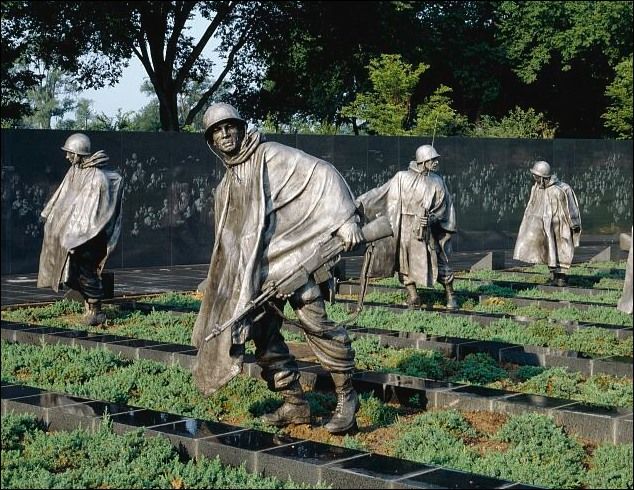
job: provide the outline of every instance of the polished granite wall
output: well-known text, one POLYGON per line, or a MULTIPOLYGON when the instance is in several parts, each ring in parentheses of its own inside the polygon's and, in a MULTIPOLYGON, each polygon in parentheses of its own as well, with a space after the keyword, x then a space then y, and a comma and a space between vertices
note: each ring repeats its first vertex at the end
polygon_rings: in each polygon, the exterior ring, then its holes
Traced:
MULTIPOLYGON (((440 169, 454 197, 460 233, 455 240, 456 250, 467 250, 511 247, 533 182, 528 171, 535 160, 544 159, 550 162, 556 174, 572 186, 579 198, 585 234, 610 235, 629 230, 632 222, 632 141, 598 140, 547 140, 451 138, 436 138, 435 146, 442 156, 440 169)), ((213 209, 214 189, 224 173, 222 165, 209 151, 200 135, 185 133, 89 132, 94 150, 104 149, 125 178, 122 237, 108 264, 110 268, 203 263, 208 262, 213 240, 213 209)), ((2 129, 2 274, 36 272, 42 239, 42 225, 38 215, 48 198, 60 183, 68 165, 60 148, 71 132, 52 130, 14 130, 2 129)), ((333 163, 340 170, 356 196, 385 182, 396 172, 406 168, 418 145, 430 143, 429 138, 364 136, 267 135, 268 139, 296 147, 333 163)))

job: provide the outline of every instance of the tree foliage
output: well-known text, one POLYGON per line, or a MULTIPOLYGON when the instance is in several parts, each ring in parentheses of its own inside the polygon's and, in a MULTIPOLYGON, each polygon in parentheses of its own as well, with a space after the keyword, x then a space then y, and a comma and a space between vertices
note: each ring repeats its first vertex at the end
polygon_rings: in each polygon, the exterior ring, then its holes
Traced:
POLYGON ((499 7, 499 39, 514 70, 524 84, 519 91, 524 100, 520 105, 525 105, 527 100, 536 110, 550 113, 559 124, 561 136, 596 137, 604 134, 601 116, 605 111, 608 101, 604 94, 606 86, 611 82, 616 64, 632 53, 632 3, 620 1, 609 2, 599 1, 535 1, 531 2, 502 2, 499 7))
POLYGON ((400 55, 383 55, 370 61, 368 67, 372 90, 358 94, 352 103, 342 108, 341 112, 343 116, 357 119, 363 121, 363 126, 369 134, 392 135, 449 135, 460 134, 466 126, 467 120, 465 116, 460 114, 452 107, 451 88, 443 85, 434 90, 434 92, 417 106, 413 106, 413 94, 416 86, 420 84, 421 75, 430 67, 422 63, 415 67, 403 61, 400 55))
POLYGON ((99 88, 117 82, 132 56, 136 56, 141 62, 158 97, 161 128, 165 130, 178 130, 181 125, 190 123, 216 94, 228 74, 238 61, 240 51, 256 36, 267 36, 272 23, 266 19, 278 19, 279 4, 275 2, 196 1, 132 1, 110 2, 87 1, 79 2, 44 1, 38 2, 14 1, 3 3, 3 44, 5 22, 9 36, 5 43, 30 61, 39 60, 73 74, 74 81, 84 88, 99 88), (212 69, 213 63, 201 55, 212 37, 217 38, 225 56, 226 64, 217 78, 185 115, 179 119, 178 94, 184 93, 187 84, 201 82, 212 69), (197 13, 209 22, 198 43, 189 33, 187 24, 197 13))
POLYGON ((28 90, 27 99, 31 102, 32 114, 25 119, 28 126, 38 129, 51 129, 51 122, 54 117, 60 118, 73 109, 74 103, 72 96, 76 89, 68 77, 57 68, 47 69, 41 66, 41 77, 38 85, 28 90))
POLYGON ((416 112, 416 125, 413 132, 418 135, 431 135, 448 136, 460 134, 464 132, 467 126, 467 117, 458 113, 452 106, 453 102, 449 95, 454 91, 449 87, 441 85, 431 96, 425 99, 423 103, 418 106, 416 112))
POLYGON ((611 99, 612 103, 602 117, 605 121, 605 126, 615 132, 619 139, 631 139, 633 136, 632 128, 633 110, 633 59, 631 55, 628 59, 624 60, 616 66, 616 75, 614 81, 606 88, 606 95, 611 99))
POLYGON ((483 115, 481 119, 472 126, 468 133, 472 136, 481 137, 522 138, 539 138, 550 139, 554 138, 557 129, 557 125, 548 121, 543 113, 537 113, 533 108, 523 109, 517 106, 500 119, 487 115, 483 115))
MULTIPOLYGON (((374 101, 357 97, 376 90, 367 65, 383 55, 398 55, 413 67, 426 66, 405 102, 391 102, 388 113, 372 115, 389 133, 429 133, 436 125, 438 134, 464 133, 464 117, 481 127, 499 127, 516 107, 533 108, 534 115, 545 114, 556 123, 558 137, 599 137, 612 133, 626 138, 628 114, 623 101, 627 95, 627 69, 615 77, 616 65, 632 56, 632 2, 579 1, 451 1, 437 2, 415 1, 271 1, 142 1, 108 2, 2 1, 2 124, 33 110, 26 97, 29 88, 36 86, 41 78, 31 68, 36 61, 71 74, 80 88, 98 88, 116 83, 132 55, 142 62, 158 101, 158 116, 162 130, 196 129, 203 111, 211 101, 226 100, 236 105, 244 116, 276 130, 330 132, 360 131, 348 109, 356 103, 355 111, 370 110, 374 101), (213 39, 224 62, 216 79, 208 78, 214 67, 201 53, 213 39), (197 42, 188 29, 194 16, 205 18, 207 29, 197 42)), ((156 110, 149 107, 144 117, 156 110)))
POLYGON ((415 67, 403 61, 400 55, 382 55, 378 58, 372 59, 368 66, 370 80, 372 84, 372 91, 359 93, 352 103, 342 108, 341 112, 343 116, 363 120, 370 134, 395 135, 401 135, 408 134, 407 124, 411 109, 411 98, 414 87, 418 83, 420 76, 429 66, 422 63, 415 67))

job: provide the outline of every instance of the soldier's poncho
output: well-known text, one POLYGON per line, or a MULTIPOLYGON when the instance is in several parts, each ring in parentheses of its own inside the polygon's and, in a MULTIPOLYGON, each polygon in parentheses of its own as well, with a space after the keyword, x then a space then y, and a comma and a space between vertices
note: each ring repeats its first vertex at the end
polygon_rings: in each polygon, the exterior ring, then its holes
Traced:
POLYGON ((451 196, 442 177, 435 173, 422 170, 412 161, 408 170, 399 172, 387 183, 364 194, 356 199, 363 205, 364 213, 369 221, 373 219, 380 213, 388 217, 395 235, 375 242, 374 256, 369 274, 373 277, 391 277, 395 271, 408 276, 410 280, 423 287, 432 287, 438 275, 437 257, 435 247, 443 245, 448 237, 456 231, 455 210, 451 196), (419 225, 419 217, 423 215, 425 208, 437 219, 431 227, 433 236, 430 244, 418 240, 416 236, 419 225))
POLYGON ((214 326, 228 321, 251 300, 257 296, 265 282, 277 280, 308 256, 322 240, 330 236, 356 212, 353 196, 344 179, 331 164, 293 148, 274 142, 265 142, 260 132, 251 132, 244 137, 239 154, 224 161, 227 170, 215 193, 215 239, 203 298, 192 336, 192 344, 199 349, 193 370, 194 381, 203 393, 210 394, 225 384, 241 371, 243 359, 243 344, 248 339, 251 320, 227 330, 208 342, 204 343, 204 338, 214 326))
POLYGON ((571 187, 553 175, 544 188, 536 182, 532 187, 530 196, 518 234, 515 246, 513 259, 536 264, 546 264, 550 267, 554 268, 558 267, 569 268, 574 255, 574 248, 579 245, 581 221, 578 201, 571 187), (573 233, 573 227, 579 227, 579 231, 573 233))
POLYGON ((617 308, 625 313, 632 314, 633 310, 633 290, 632 286, 633 278, 633 254, 634 232, 633 228, 630 237, 630 246, 628 255, 624 285, 622 295, 618 303, 617 308))
POLYGON ((57 292, 67 270, 68 255, 71 250, 85 243, 104 231, 107 237, 107 253, 100 265, 101 269, 119 240, 121 225, 121 201, 123 188, 121 175, 107 165, 109 158, 103 151, 98 151, 82 163, 71 166, 59 187, 45 206, 41 214, 45 221, 43 243, 40 258, 37 288, 50 287, 57 292))

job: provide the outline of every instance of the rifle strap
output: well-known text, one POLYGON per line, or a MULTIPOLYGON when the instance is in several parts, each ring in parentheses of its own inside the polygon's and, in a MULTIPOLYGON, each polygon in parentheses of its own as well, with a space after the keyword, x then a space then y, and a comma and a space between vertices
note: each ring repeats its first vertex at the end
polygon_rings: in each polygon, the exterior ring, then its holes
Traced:
MULTIPOLYGON (((366 250, 360 278, 361 289, 356 309, 352 316, 345 321, 338 324, 344 327, 353 323, 359 315, 363 308, 363 304, 369 279, 369 272, 374 256, 374 242, 371 242, 366 250)), ((295 320, 288 318, 280 308, 271 300, 266 306, 269 308, 280 317, 283 321, 295 326, 303 330, 301 323, 295 320)))
POLYGON ((369 278, 369 271, 373 261, 375 244, 371 241, 366 250, 364 260, 359 280, 360 280, 360 290, 356 309, 352 316, 340 324, 343 326, 351 325, 357 318, 362 311, 369 278))

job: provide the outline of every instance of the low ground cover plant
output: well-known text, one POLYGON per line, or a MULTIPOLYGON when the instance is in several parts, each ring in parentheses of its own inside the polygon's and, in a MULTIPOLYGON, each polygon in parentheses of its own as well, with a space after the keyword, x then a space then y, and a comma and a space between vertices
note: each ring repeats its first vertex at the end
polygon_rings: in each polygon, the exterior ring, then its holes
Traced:
MULTIPOLYGON (((289 430, 290 434, 329 443, 360 448, 383 454, 554 488, 578 488, 592 485, 596 488, 628 488, 632 483, 632 445, 583 446, 575 438, 566 434, 547 417, 531 414, 506 419, 503 415, 442 410, 418 413, 384 403, 372 396, 363 394, 358 418, 361 430, 356 436, 328 436, 318 427, 298 426, 289 430), (489 432, 481 430, 480 425, 489 427, 489 432), (482 424, 495 416, 493 423, 482 424)), ((128 361, 102 350, 87 350, 65 346, 21 346, 4 342, 2 346, 2 379, 112 401, 202 418, 254 426, 252 417, 280 403, 262 381, 239 377, 205 401, 197 394, 187 373, 148 361, 128 361)), ((250 488, 284 488, 288 483, 260 479, 239 469, 225 469, 218 462, 180 463, 170 447, 154 447, 136 433, 126 435, 122 443, 103 426, 97 438, 87 442, 80 431, 37 437, 28 435, 38 430, 34 421, 6 422, 3 418, 2 429, 3 458, 3 487, 26 488, 27 474, 42 488, 66 486, 96 487, 103 483, 101 475, 123 472, 115 465, 144 465, 133 477, 146 478, 141 485, 135 480, 106 480, 106 485, 125 488, 168 487, 178 477, 186 487, 225 487, 250 488), (86 468, 94 468, 96 475, 89 481, 81 478, 92 478, 86 468), (88 458, 93 453, 102 459, 94 462, 88 458), (168 478, 154 484, 154 478, 168 478), (162 473, 154 473, 157 466, 163 469, 162 473), (131 441, 136 449, 128 450, 131 441)), ((334 397, 310 393, 312 406, 334 406, 334 397)), ((478 369, 475 362, 463 369, 461 374, 477 372, 492 379, 496 377, 495 369, 478 369)), ((534 379, 539 370, 530 373, 525 366, 522 379, 534 379)))
MULTIPOLYGON (((603 262, 574 264, 570 269, 569 278, 570 287, 596 288, 603 289, 622 289, 625 275, 625 260, 616 262, 603 262)), ((474 279, 481 281, 506 281, 523 283, 546 284, 549 279, 549 268, 541 264, 511 271, 507 270, 494 270, 462 271, 456 273, 456 277, 461 280, 474 279)), ((390 277, 371 281, 373 284, 390 286, 400 286, 400 283, 396 277, 390 277)), ((441 289, 437 284, 436 288, 441 289)))
POLYGON ((247 472, 244 466, 234 467, 222 464, 219 459, 182 460, 176 450, 165 437, 144 437, 141 429, 120 435, 114 433, 107 418, 94 433, 79 429, 69 432, 47 432, 33 416, 10 414, 2 417, 2 488, 316 488, 247 472))
POLYGON ((398 349, 380 346, 377 338, 365 336, 353 341, 356 357, 357 368, 381 372, 390 372, 431 379, 472 384, 521 392, 577 400, 598 405, 609 406, 631 407, 633 401, 632 380, 608 375, 594 375, 587 378, 576 372, 570 372, 565 368, 544 368, 508 365, 502 368, 490 355, 483 353, 468 354, 462 361, 447 358, 437 351, 410 349, 398 349))
MULTIPOLYGON (((494 284, 484 283, 467 279, 455 279, 454 288, 459 296, 464 299, 477 297, 479 295, 491 295, 510 298, 543 299, 557 301, 569 301, 581 303, 603 303, 609 305, 615 305, 620 298, 623 282, 620 281, 621 290, 616 288, 600 292, 591 296, 569 291, 543 291, 534 287, 527 287, 521 288, 506 286, 502 282, 494 284)), ((387 283, 395 291, 374 291, 370 290, 366 296, 368 302, 378 302, 404 304, 407 294, 399 284, 394 284, 391 280, 387 283)), ((444 291, 440 285, 436 285, 432 288, 419 288, 419 293, 424 303, 444 305, 444 291)))
POLYGON ((592 453, 578 441, 568 435, 547 416, 529 413, 510 417, 494 431, 477 430, 461 412, 447 410, 422 413, 409 422, 394 424, 399 436, 393 441, 394 453, 398 458, 408 454, 409 459, 430 464, 443 464, 464 470, 524 483, 555 488, 632 488, 632 445, 601 445, 592 453))
MULTIPOLYGON (((527 324, 520 323, 504 317, 486 326, 470 319, 421 310, 417 311, 410 310, 399 313, 378 307, 364 309, 353 323, 357 326, 377 327, 402 331, 419 332, 431 335, 506 342, 527 345, 545 346, 600 355, 619 355, 632 356, 633 346, 632 338, 626 339, 618 339, 611 333, 599 328, 588 327, 568 333, 563 326, 550 322, 545 319, 527 324)), ((343 321, 349 317, 349 313, 341 304, 327 305, 329 316, 336 321, 343 321)))
MULTIPOLYGON (((543 308, 536 305, 522 306, 516 304, 512 301, 512 297, 519 297, 518 292, 496 286, 479 287, 481 294, 489 296, 481 302, 476 298, 468 297, 460 294, 458 289, 458 305, 461 310, 485 313, 495 313, 511 315, 520 315, 538 319, 542 318, 555 319, 560 318, 557 312, 564 307, 553 309, 543 308)), ((570 320, 617 325, 632 326, 632 316, 622 312, 616 309, 616 304, 621 293, 616 290, 609 299, 605 306, 598 304, 582 308, 568 307, 576 313, 570 320)), ((394 305, 405 305, 406 293, 402 290, 396 290, 392 292, 369 292, 365 298, 368 308, 375 307, 379 304, 394 305)), ((421 299, 425 305, 443 309, 445 304, 444 293, 433 291, 420 290, 421 299)), ((534 298, 524 298, 528 299, 550 299, 546 297, 555 293, 544 293, 537 291, 534 298)), ((556 293, 561 296, 560 300, 570 300, 571 295, 567 293, 556 293)), ((584 297, 585 301, 595 302, 596 296, 584 297)), ((356 300, 356 295, 340 297, 344 299, 356 300)), ((582 298, 577 296, 577 300, 582 298)))
MULTIPOLYGON (((580 318, 593 318, 600 323, 615 322, 622 318, 631 324, 633 318, 613 308, 598 307, 581 311, 571 307, 557 310, 541 310, 535 311, 534 307, 519 307, 503 305, 505 299, 500 298, 480 304, 478 309, 496 313, 501 309, 513 309, 517 314, 538 319, 527 325, 505 318, 488 325, 483 325, 467 318, 454 317, 424 310, 393 312, 381 307, 364 309, 352 325, 385 328, 403 331, 421 332, 431 335, 458 337, 470 339, 502 341, 524 345, 544 346, 566 350, 573 350, 595 355, 605 355, 632 356, 633 346, 632 338, 620 339, 603 329, 590 327, 568 332, 561 326, 549 320, 576 320, 580 318)), ((136 311, 122 311, 112 304, 104 307, 109 320, 103 327, 86 327, 81 320, 82 311, 78 303, 63 300, 48 306, 2 311, 2 318, 6 320, 110 333, 144 339, 189 345, 197 313, 183 313, 175 315, 165 311, 153 311, 147 314, 136 311)), ((332 319, 340 322, 349 319, 349 314, 343 305, 327 303, 327 311, 332 319)), ((189 294, 173 294, 177 302, 185 303, 189 294)), ((299 334, 290 337, 286 333, 288 340, 303 341, 303 335, 299 334)), ((294 315, 288 304, 284 313, 290 317, 294 315)), ((156 296, 155 301, 160 304, 161 298, 156 296)))

